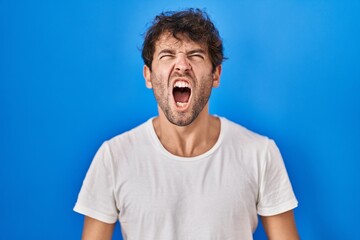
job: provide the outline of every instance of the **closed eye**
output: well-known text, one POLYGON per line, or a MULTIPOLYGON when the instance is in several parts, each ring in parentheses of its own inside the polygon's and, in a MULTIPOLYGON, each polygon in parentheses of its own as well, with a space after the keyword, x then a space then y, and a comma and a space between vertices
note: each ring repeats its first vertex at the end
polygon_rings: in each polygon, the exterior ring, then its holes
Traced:
POLYGON ((191 58, 200 59, 204 59, 204 56, 201 54, 192 54, 188 56, 191 58))
POLYGON ((159 59, 166 59, 171 58, 175 56, 175 52, 173 50, 169 49, 164 49, 160 51, 158 55, 159 59))
POLYGON ((165 59, 174 57, 174 55, 170 54, 162 54, 164 55, 160 55, 159 59, 165 59))
POLYGON ((190 58, 196 60, 204 60, 205 58, 206 52, 202 49, 196 49, 192 50, 187 53, 189 59, 190 58))

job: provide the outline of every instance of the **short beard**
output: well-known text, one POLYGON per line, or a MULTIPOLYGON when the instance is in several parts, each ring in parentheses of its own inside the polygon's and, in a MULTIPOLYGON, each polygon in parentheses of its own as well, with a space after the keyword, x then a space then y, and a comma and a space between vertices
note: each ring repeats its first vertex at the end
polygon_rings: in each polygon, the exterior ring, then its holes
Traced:
MULTIPOLYGON (((211 94, 212 88, 212 80, 209 86, 203 84, 199 86, 200 90, 197 95, 194 95, 191 101, 195 103, 190 113, 176 113, 172 112, 171 108, 169 105, 169 97, 173 95, 168 94, 167 96, 163 96, 157 91, 154 89, 161 90, 166 89, 167 86, 152 73, 151 79, 152 78, 153 89, 154 95, 158 104, 160 108, 163 112, 169 122, 177 126, 183 127, 191 124, 198 116, 207 104, 211 94)), ((210 79, 201 79, 200 82, 205 82, 210 79)), ((209 75, 208 77, 212 79, 212 75, 209 75)))

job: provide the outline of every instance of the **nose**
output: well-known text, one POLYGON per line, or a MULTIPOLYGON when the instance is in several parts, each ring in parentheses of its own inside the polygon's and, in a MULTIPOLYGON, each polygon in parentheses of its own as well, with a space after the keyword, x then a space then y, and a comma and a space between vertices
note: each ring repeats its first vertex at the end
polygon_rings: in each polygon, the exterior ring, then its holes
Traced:
POLYGON ((182 72, 186 72, 191 70, 191 66, 189 60, 187 58, 186 54, 181 53, 177 55, 177 57, 175 65, 175 70, 182 72))

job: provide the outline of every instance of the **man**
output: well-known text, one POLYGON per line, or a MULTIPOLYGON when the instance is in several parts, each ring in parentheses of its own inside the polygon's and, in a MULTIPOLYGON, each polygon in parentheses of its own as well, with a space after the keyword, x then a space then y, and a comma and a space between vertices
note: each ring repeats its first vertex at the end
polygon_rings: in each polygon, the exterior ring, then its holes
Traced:
POLYGON ((86 215, 83 232, 83 239, 111 239, 115 221, 120 221, 124 239, 152 239, 156 240, 189 239, 205 240, 251 239, 257 225, 257 213, 261 217, 268 239, 298 239, 292 209, 296 207, 297 203, 280 154, 273 141, 250 131, 224 118, 209 115, 208 101, 212 88, 219 86, 223 56, 223 47, 218 31, 205 13, 199 10, 190 9, 185 11, 163 13, 156 17, 145 37, 142 54, 145 64, 144 75, 146 86, 152 89, 158 104, 158 116, 149 120, 143 124, 104 143, 97 153, 86 176, 74 210, 86 215))

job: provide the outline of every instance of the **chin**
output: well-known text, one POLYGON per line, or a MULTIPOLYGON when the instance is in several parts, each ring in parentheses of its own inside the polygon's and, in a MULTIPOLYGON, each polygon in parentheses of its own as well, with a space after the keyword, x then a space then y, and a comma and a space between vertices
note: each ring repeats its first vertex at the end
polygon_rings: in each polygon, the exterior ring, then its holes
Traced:
POLYGON ((168 121, 177 126, 184 127, 189 125, 196 119, 197 115, 192 114, 191 116, 178 116, 168 115, 166 116, 168 120, 168 121))

